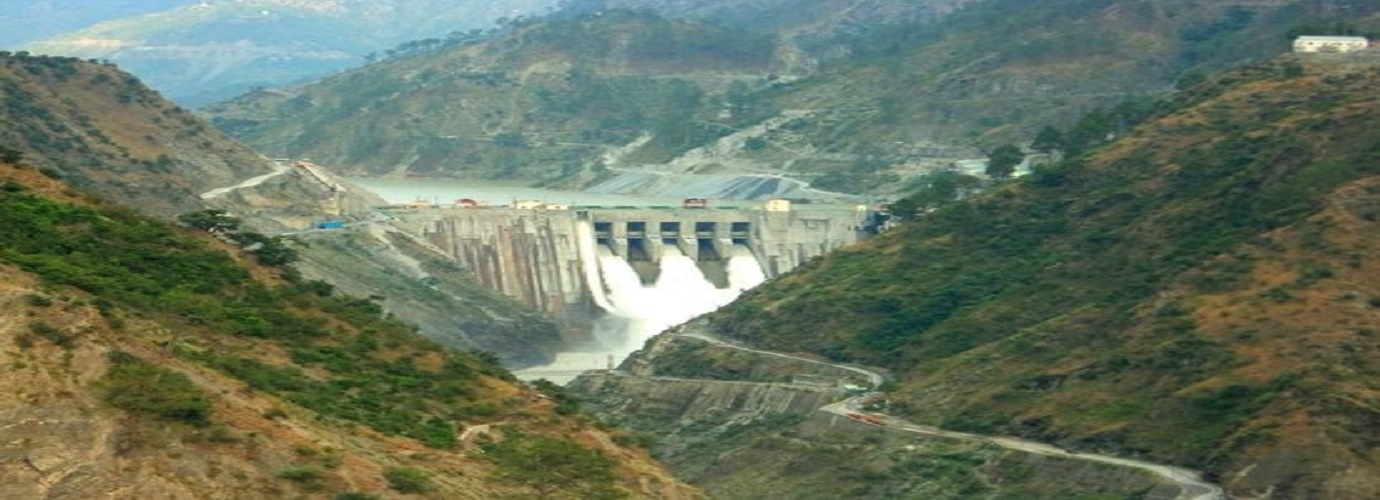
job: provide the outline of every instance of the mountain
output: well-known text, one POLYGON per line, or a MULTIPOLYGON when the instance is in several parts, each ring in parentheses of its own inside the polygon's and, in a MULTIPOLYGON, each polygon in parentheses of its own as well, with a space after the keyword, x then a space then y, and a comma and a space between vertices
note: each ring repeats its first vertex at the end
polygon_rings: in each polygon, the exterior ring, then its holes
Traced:
MULTIPOLYGON (((1377 328, 1380 267, 1376 223, 1380 179, 1374 87, 1380 82, 1380 56, 1285 56, 1225 73, 1159 102, 1120 138, 1087 152, 1038 165, 1032 175, 914 216, 892 231, 757 288, 707 319, 713 334, 764 349, 814 355, 892 370, 888 412, 949 429, 1027 437, 1084 451, 1104 452, 1203 469, 1234 494, 1269 491, 1273 498, 1374 498, 1380 491, 1373 447, 1380 404, 1377 328)), ((667 367, 715 373, 691 351, 676 356, 701 363, 667 367)))
POLYGON ((110 200, 137 206, 149 212, 170 215, 199 208, 197 194, 269 171, 268 162, 212 128, 183 108, 168 103, 134 77, 109 65, 87 63, 67 57, 32 57, 0 52, 0 143, 23 152, 34 163, 69 179, 75 188, 98 191, 110 200))
POLYGON ((573 4, 555 16, 524 19, 489 37, 438 44, 303 87, 260 91, 208 109, 218 126, 264 151, 323 159, 355 172, 515 179, 551 185, 596 186, 631 170, 654 170, 660 174, 782 175, 812 182, 819 188, 854 193, 898 193, 910 188, 913 178, 1005 145, 1027 143, 1045 126, 1066 127, 1094 109, 1114 114, 1119 106, 1142 106, 1228 66, 1287 52, 1291 35, 1302 33, 1362 33, 1376 25, 1375 8, 1357 5, 1344 13, 1305 1, 1200 4, 1186 1, 1031 2, 992 0, 977 2, 818 2, 792 11, 779 2, 655 2, 636 12, 602 8, 620 3, 573 4))
POLYGON ((196 0, 114 0, 95 3, 78 0, 0 0, 0 43, 0 47, 11 48, 27 42, 79 29, 100 22, 159 11, 191 4, 196 0))
POLYGON ((507 32, 491 40, 468 39, 444 43, 326 79, 302 89, 260 91, 208 109, 213 122, 261 150, 290 157, 311 157, 361 174, 399 173, 490 178, 559 179, 600 168, 590 163, 609 148, 635 142, 643 134, 651 134, 638 150, 641 157, 664 157, 725 133, 697 122, 713 117, 707 87, 721 90, 734 81, 763 82, 779 64, 771 37, 695 21, 670 20, 646 13, 621 11, 550 20, 530 20, 512 24, 507 32))
POLYGON ((253 87, 282 85, 313 78, 358 65, 405 42, 487 29, 497 20, 539 13, 553 5, 551 0, 506 1, 501 5, 477 1, 400 0, 365 2, 335 0, 205 0, 142 15, 110 20, 73 32, 26 44, 20 48, 36 53, 108 60, 135 74, 168 97, 190 107, 234 96, 253 87))
POLYGON ((815 38, 870 30, 880 26, 933 21, 974 0, 934 0, 914 1, 892 0, 806 0, 802 1, 774 0, 741 1, 735 0, 568 0, 562 4, 561 12, 579 14, 617 10, 642 10, 670 18, 695 19, 728 24, 765 31, 782 31, 792 38, 815 38))
POLYGON ((9 498, 272 498, 284 496, 466 498, 494 498, 546 493, 556 489, 590 498, 694 498, 696 492, 674 482, 641 450, 618 446, 619 436, 575 415, 556 389, 546 388, 548 395, 516 382, 491 356, 446 349, 415 334, 414 328, 388 318, 376 302, 331 294, 328 284, 302 279, 285 269, 255 264, 253 256, 203 231, 176 227, 78 193, 35 168, 11 162, 16 154, 8 150, 0 165, 0 356, 5 368, 0 384, 9 395, 0 405, 5 423, 0 453, 12 459, 0 463, 0 495, 9 498), (538 476, 529 464, 543 463, 538 476))

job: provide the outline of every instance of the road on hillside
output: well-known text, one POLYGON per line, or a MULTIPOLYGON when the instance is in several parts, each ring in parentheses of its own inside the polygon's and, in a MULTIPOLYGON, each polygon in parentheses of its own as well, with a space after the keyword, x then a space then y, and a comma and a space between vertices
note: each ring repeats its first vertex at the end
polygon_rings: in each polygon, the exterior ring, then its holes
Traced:
POLYGON ((696 339, 710 343, 716 346, 722 347, 769 356, 785 358, 803 362, 827 366, 860 374, 867 379, 871 389, 875 389, 883 383, 884 377, 879 373, 861 368, 811 359, 782 353, 754 349, 730 343, 707 335, 692 333, 667 332, 667 335, 696 339))
POLYGON ((210 199, 222 196, 234 190, 256 186, 272 178, 283 174, 291 170, 289 167, 275 164, 275 169, 271 172, 248 179, 236 185, 218 188, 204 192, 198 196, 202 199, 210 199))
MULTIPOLYGON (((1071 452, 1056 446, 1012 437, 990 436, 945 430, 934 427, 917 425, 889 416, 869 414, 885 422, 885 427, 905 432, 991 444, 1012 450, 1055 457, 1090 461, 1147 471, 1177 486, 1180 491, 1174 500, 1226 500, 1226 493, 1219 486, 1203 480, 1200 472, 1177 467, 1106 455, 1071 452)), ((734 344, 704 334, 672 332, 666 334, 709 342, 716 346, 817 364, 825 365, 865 375, 874 389, 883 382, 882 374, 861 368, 815 360, 787 354, 748 348, 734 344)), ((852 398, 819 408, 819 411, 845 416, 859 411, 855 409, 859 398, 852 398)))

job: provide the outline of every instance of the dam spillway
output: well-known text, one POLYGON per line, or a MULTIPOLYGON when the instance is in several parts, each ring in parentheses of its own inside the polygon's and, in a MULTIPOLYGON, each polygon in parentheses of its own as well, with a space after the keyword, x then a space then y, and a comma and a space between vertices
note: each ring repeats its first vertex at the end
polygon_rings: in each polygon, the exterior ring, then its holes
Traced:
POLYGON ((663 255, 682 255, 708 269, 718 266, 725 275, 728 258, 740 249, 749 251, 767 278, 786 273, 809 260, 858 240, 858 227, 867 214, 864 206, 792 205, 778 201, 764 205, 716 208, 555 206, 535 204, 506 207, 438 206, 400 206, 384 210, 396 226, 423 237, 471 271, 481 283, 561 319, 580 321, 591 319, 610 307, 597 269, 598 247, 634 264, 641 262, 654 269, 663 255))

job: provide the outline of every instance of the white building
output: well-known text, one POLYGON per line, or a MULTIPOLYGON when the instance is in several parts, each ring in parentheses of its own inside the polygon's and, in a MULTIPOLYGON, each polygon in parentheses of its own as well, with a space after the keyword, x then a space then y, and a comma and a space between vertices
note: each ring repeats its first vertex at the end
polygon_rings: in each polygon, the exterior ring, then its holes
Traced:
POLYGON ((1305 53, 1314 53, 1318 52, 1337 53, 1352 52, 1366 49, 1369 45, 1369 41, 1365 37, 1345 36, 1300 36, 1294 41, 1293 48, 1294 52, 1305 53))
POLYGON ((769 199, 764 205, 764 209, 769 212, 787 212, 791 211, 791 201, 786 199, 769 199))

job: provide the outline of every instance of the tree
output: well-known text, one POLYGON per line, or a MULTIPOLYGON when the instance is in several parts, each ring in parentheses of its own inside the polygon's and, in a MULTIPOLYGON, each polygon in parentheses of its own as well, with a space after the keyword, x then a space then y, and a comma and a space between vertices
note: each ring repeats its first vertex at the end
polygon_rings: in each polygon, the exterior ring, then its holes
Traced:
POLYGON ((528 146, 527 138, 522 133, 513 131, 499 133, 494 138, 494 144, 501 147, 510 148, 524 148, 528 146))
POLYGON ((1020 165, 1024 160, 1024 153, 1016 146, 1008 144, 997 147, 989 155, 989 160, 985 172, 990 178, 998 181, 1007 179, 1014 173, 1016 166, 1020 165))
POLYGON ((422 471, 418 469, 410 467, 396 467, 386 469, 383 474, 392 489, 402 493, 422 493, 433 490, 435 487, 431 479, 422 471))
POLYGON ((23 155, 22 151, 4 146, 0 146, 0 162, 6 163, 17 164, 23 161, 23 155))
POLYGON ((1035 136, 1031 144, 1031 148, 1036 151, 1048 154, 1064 150, 1064 137, 1062 132, 1058 129, 1052 126, 1046 125, 1035 136))
POLYGON ((612 460, 595 450, 586 448, 571 440, 564 438, 514 435, 487 448, 484 456, 497 463, 499 478, 510 483, 530 487, 536 490, 538 498, 565 498, 606 499, 625 498, 626 494, 614 486, 615 477, 612 460))
POLYGON ((204 230, 211 233, 223 233, 237 231, 241 226, 241 220, 231 216, 224 210, 208 209, 195 212, 186 213, 178 216, 178 221, 185 225, 204 230))
POLYGON ((962 198, 967 192, 977 188, 981 181, 976 177, 954 170, 943 170, 919 178, 915 184, 920 187, 914 193, 891 204, 890 209, 892 215, 902 220, 911 219, 920 214, 943 206, 962 198))
POLYGON ((260 246, 252 251, 256 258, 261 264, 269 266, 282 267, 297 261, 299 258, 299 253, 293 248, 289 246, 280 238, 268 238, 263 241, 260 246))

